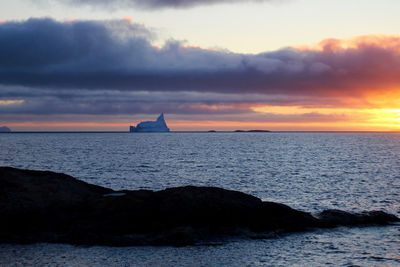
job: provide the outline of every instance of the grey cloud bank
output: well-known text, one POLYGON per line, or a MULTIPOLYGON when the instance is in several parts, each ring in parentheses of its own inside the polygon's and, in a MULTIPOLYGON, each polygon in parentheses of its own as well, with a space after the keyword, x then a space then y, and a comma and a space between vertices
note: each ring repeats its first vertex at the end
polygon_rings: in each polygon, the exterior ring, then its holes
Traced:
POLYGON ((106 89, 161 91, 183 91, 247 93, 278 93, 302 95, 307 92, 317 94, 356 88, 363 87, 363 83, 375 86, 375 80, 385 75, 387 83, 399 84, 400 63, 398 54, 394 51, 374 45, 364 45, 359 48, 340 51, 330 51, 328 47, 320 51, 302 51, 290 48, 258 54, 238 54, 225 51, 213 51, 205 49, 185 47, 179 41, 169 41, 160 49, 152 46, 146 30, 143 26, 130 23, 124 20, 108 22, 97 21, 59 22, 49 19, 31 19, 23 22, 11 22, 0 24, 0 83, 6 85, 20 85, 32 87, 106 89), (127 31, 127 25, 129 34, 118 36, 119 27, 127 31), (361 78, 355 83, 355 77, 361 78))
MULTIPOLYGON (((0 105, 0 114, 10 118, 18 115, 35 114, 43 116, 47 114, 74 114, 78 115, 113 114, 154 114, 162 112, 177 114, 254 114, 251 105, 293 105, 306 106, 327 105, 340 106, 342 97, 361 97, 365 90, 379 90, 400 85, 400 58, 397 48, 400 44, 400 38, 391 38, 391 45, 382 45, 372 42, 364 42, 347 49, 334 49, 335 40, 328 41, 320 49, 302 50, 291 48, 257 54, 244 54, 187 47, 182 42, 171 40, 159 49, 150 42, 155 35, 144 26, 123 20, 111 21, 84 21, 60 22, 50 19, 30 19, 22 22, 15 21, 0 23, 0 100, 24 100, 23 103, 0 105)), ((310 114, 309 117, 318 118, 323 115, 310 114)))

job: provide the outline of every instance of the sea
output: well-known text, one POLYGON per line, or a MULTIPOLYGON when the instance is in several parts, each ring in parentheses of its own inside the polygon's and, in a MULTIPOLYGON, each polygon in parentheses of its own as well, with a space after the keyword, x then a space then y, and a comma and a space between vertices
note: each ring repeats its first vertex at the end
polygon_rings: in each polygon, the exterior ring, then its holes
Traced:
MULTIPOLYGON (((400 133, 276 132, 251 133, 217 132, 172 132, 168 133, 18 133, 0 134, 0 165, 39 170, 48 170, 65 173, 90 183, 119 190, 124 189, 142 189, 159 190, 169 187, 189 185, 213 186, 236 190, 251 194, 265 200, 283 203, 300 210, 316 213, 325 209, 339 209, 351 212, 380 210, 400 216, 400 133)), ((0 244, 0 266, 330 266, 400 266, 400 224, 382 227, 343 227, 290 234, 258 240, 236 238, 220 243, 182 247, 128 247, 80 246, 41 243, 28 245, 0 244)))

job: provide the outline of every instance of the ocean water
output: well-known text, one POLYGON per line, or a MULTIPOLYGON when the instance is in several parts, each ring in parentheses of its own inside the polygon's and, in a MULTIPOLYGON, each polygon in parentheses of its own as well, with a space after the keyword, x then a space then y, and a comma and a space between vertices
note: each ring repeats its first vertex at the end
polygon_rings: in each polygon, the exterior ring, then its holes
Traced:
MULTIPOLYGON (((270 201, 280 202, 305 211, 316 212, 329 208, 336 208, 349 211, 382 210, 400 216, 400 134, 396 133, 142 133, 138 134, 122 133, 22 133, 0 134, 0 166, 10 166, 22 168, 62 172, 91 183, 115 189, 148 189, 157 190, 172 186, 193 185, 216 186, 245 192, 270 201)), ((400 266, 400 225, 386 227, 342 228, 299 233, 263 240, 245 240, 239 239, 213 246, 191 246, 182 248, 164 247, 135 247, 121 248, 99 247, 81 247, 59 244, 14 245, 0 244, 0 266, 48 265, 133 266, 300 266, 308 265, 315 266, 327 265, 340 266, 400 266)))

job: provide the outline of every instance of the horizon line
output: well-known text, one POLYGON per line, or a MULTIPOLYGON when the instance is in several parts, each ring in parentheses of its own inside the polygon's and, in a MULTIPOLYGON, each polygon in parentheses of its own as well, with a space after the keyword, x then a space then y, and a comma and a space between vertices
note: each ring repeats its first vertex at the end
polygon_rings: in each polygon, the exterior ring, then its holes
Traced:
MULTIPOLYGON (((197 130, 189 131, 185 130, 181 131, 170 131, 165 133, 240 133, 299 133, 400 133, 400 130, 381 131, 377 130, 369 130, 371 131, 365 130, 281 130, 283 131, 277 130, 230 130, 232 131, 226 130, 197 130)), ((10 132, 0 132, 0 134, 26 133, 129 133, 133 134, 128 131, 12 131, 10 132)), ((156 132, 136 132, 135 134, 140 133, 138 134, 147 133, 158 133, 156 132)))

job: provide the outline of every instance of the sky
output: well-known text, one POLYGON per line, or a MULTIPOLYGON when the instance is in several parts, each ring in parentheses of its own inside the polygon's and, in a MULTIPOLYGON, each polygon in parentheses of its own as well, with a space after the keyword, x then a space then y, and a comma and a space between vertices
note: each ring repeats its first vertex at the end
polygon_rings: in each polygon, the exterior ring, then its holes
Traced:
POLYGON ((394 0, 116 0, 1 0, 0 5, 0 126, 5 125, 16 131, 124 131, 143 120, 155 120, 160 113, 164 112, 168 127, 174 131, 266 129, 276 131, 400 131, 400 27, 400 1, 394 0))

